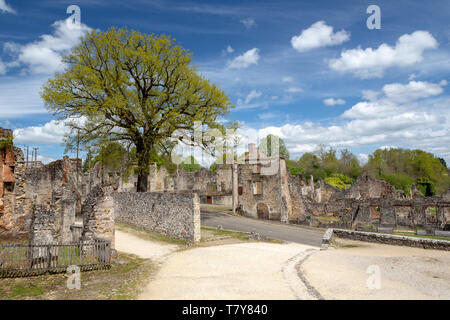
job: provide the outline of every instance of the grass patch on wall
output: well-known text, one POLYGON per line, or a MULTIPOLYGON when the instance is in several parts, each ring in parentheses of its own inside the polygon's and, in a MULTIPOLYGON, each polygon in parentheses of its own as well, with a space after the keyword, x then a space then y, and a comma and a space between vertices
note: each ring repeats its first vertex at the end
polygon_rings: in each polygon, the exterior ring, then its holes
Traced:
POLYGON ((441 240, 450 241, 450 238, 448 237, 443 237, 428 235, 418 235, 414 233, 410 232, 402 232, 394 231, 393 234, 398 235, 412 237, 419 238, 432 239, 437 240, 441 240))

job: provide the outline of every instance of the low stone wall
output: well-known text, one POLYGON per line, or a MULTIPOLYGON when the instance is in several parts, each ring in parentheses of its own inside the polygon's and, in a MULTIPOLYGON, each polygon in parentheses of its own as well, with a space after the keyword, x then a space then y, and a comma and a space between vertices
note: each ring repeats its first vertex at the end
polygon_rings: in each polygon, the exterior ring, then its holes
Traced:
POLYGON ((322 242, 322 247, 327 248, 332 242, 334 237, 342 238, 361 241, 404 246, 417 247, 427 249, 434 249, 450 251, 450 241, 421 238, 412 237, 388 234, 366 232, 337 229, 328 229, 325 233, 322 242))
POLYGON ((171 237, 191 242, 195 242, 200 241, 200 203, 198 195, 194 193, 172 193, 150 192, 145 193, 127 192, 119 192, 113 194, 115 206, 115 220, 121 222, 145 229, 149 231, 161 233, 171 237))

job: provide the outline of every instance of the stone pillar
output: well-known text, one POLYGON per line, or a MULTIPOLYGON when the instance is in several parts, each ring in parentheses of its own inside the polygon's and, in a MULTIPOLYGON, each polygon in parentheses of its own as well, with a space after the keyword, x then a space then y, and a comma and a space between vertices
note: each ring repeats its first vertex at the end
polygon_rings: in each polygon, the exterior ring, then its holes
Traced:
POLYGON ((43 205, 36 205, 33 211, 33 214, 29 239, 29 243, 33 245, 52 244, 56 243, 57 236, 56 227, 56 219, 55 215, 54 210, 43 205))
POLYGON ((109 240, 111 244, 111 249, 115 249, 115 239, 114 204, 112 193, 116 191, 116 186, 111 185, 107 186, 99 186, 94 187, 85 200, 82 213, 83 217, 83 224, 82 241, 91 241, 97 239, 109 240))

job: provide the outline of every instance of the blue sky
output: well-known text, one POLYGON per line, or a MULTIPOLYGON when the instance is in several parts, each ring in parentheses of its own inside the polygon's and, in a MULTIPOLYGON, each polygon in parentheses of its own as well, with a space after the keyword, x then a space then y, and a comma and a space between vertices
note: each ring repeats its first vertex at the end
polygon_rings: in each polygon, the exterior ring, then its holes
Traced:
POLYGON ((293 159, 323 144, 337 149, 348 148, 363 160, 375 149, 388 146, 424 149, 444 158, 450 163, 450 97, 449 93, 450 57, 450 6, 447 0, 421 1, 255 1, 113 1, 36 1, 0 0, 0 126, 14 129, 18 145, 39 146, 41 160, 46 162, 62 157, 64 149, 61 143, 66 127, 46 111, 39 96, 40 87, 56 71, 61 70, 60 57, 76 44, 78 37, 90 29, 106 30, 112 26, 126 26, 144 33, 169 34, 194 54, 194 63, 204 75, 224 89, 236 107, 226 118, 242 122, 242 134, 261 138, 271 132, 285 139, 293 159), (65 21, 69 16, 65 10, 72 4, 80 6, 82 28, 76 31, 68 31, 65 21), (381 8, 381 29, 369 30, 366 25, 368 6, 374 4, 381 8))

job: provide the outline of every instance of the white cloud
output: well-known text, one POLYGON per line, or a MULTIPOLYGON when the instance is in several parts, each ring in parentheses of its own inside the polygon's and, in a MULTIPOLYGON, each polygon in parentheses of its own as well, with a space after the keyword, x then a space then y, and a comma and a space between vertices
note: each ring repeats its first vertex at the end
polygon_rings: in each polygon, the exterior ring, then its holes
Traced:
POLYGON ((16 14, 16 11, 9 5, 4 1, 6 0, 0 0, 0 11, 4 13, 9 13, 16 14))
POLYGON ((46 164, 56 161, 57 160, 52 157, 47 155, 43 155, 39 154, 39 151, 38 153, 37 160, 43 162, 41 163, 46 164))
POLYGON ((361 165, 365 165, 368 161, 369 155, 367 154, 361 153, 357 155, 358 159, 361 164, 361 165))
POLYGON ((350 72, 363 79, 382 77, 386 69, 394 66, 401 67, 410 66, 424 60, 422 55, 425 50, 438 48, 438 44, 434 37, 427 31, 416 31, 411 34, 402 35, 397 41, 395 46, 393 47, 385 43, 381 44, 377 49, 368 48, 364 49, 359 48, 348 50, 344 50, 341 54, 340 58, 330 60, 329 65, 331 69, 342 72, 350 72))
POLYGON ((303 92, 303 89, 296 87, 291 87, 286 90, 289 93, 296 93, 303 92))
POLYGON ((239 21, 248 29, 255 27, 256 27, 256 23, 254 19, 250 17, 246 18, 239 21))
POLYGON ((344 30, 333 33, 333 27, 328 25, 323 21, 318 21, 310 26, 308 29, 304 29, 299 36, 295 36, 291 38, 291 44, 293 48, 299 52, 303 52, 314 49, 327 46, 339 45, 346 41, 350 40, 350 33, 344 30))
MULTIPOLYGON (((271 126, 258 129, 243 128, 243 133, 252 132, 255 136, 263 137, 270 133, 275 134, 284 139, 292 155, 297 156, 304 152, 314 151, 320 143, 338 149, 343 148, 356 149, 356 155, 361 151, 357 148, 370 149, 374 150, 381 147, 394 146, 405 148, 426 150, 450 161, 450 108, 450 97, 433 95, 425 97, 421 94, 405 102, 394 100, 384 92, 384 86, 373 101, 360 101, 347 110, 337 119, 326 125, 319 122, 289 123, 279 126, 271 126)), ((363 162, 367 154, 363 153, 358 156, 363 162)), ((410 88, 407 83, 405 87, 410 88)))
POLYGON ((428 82, 416 81, 411 81, 405 85, 398 83, 390 84, 383 86, 383 91, 386 97, 394 101, 400 102, 404 102, 441 94, 443 91, 442 86, 444 86, 448 83, 444 80, 437 84, 428 82))
POLYGON ((342 99, 340 99, 328 98, 323 101, 325 105, 329 106, 342 105, 346 103, 346 101, 342 99))
POLYGON ((380 94, 381 93, 371 90, 363 90, 362 93, 363 93, 363 97, 365 100, 369 100, 371 101, 377 99, 377 98, 380 94))
POLYGON ((239 56, 238 56, 231 61, 229 62, 228 67, 231 69, 240 69, 249 67, 250 65, 257 64, 260 57, 259 54, 259 50, 258 48, 254 48, 252 49, 247 51, 243 54, 239 56))
POLYGON ((294 79, 290 76, 285 76, 282 78, 282 82, 289 83, 294 81, 294 79))
POLYGON ((245 104, 249 104, 251 101, 260 97, 261 97, 262 93, 260 91, 252 90, 247 96, 245 100, 245 104))
POLYGON ((52 121, 48 122, 41 126, 32 126, 18 129, 14 130, 14 137, 15 143, 20 144, 62 144, 63 142, 64 135, 70 132, 69 126, 68 128, 63 121, 50 120, 52 121))
POLYGON ((81 37, 91 30, 88 26, 81 24, 78 26, 68 20, 56 21, 52 26, 55 32, 51 35, 47 34, 41 35, 40 40, 23 45, 19 45, 12 43, 8 43, 5 47, 15 58, 11 65, 24 66, 26 72, 37 74, 50 74, 63 69, 63 65, 61 59, 64 54, 68 52, 72 47, 76 45, 81 37))
POLYGON ((226 49, 227 53, 233 53, 234 51, 234 50, 229 44, 226 49))
POLYGON ((397 112, 394 104, 390 101, 383 100, 385 101, 365 101, 359 102, 349 109, 344 112, 342 116, 344 118, 354 119, 367 118, 372 118, 380 116, 386 116, 384 117, 394 116, 397 112))

